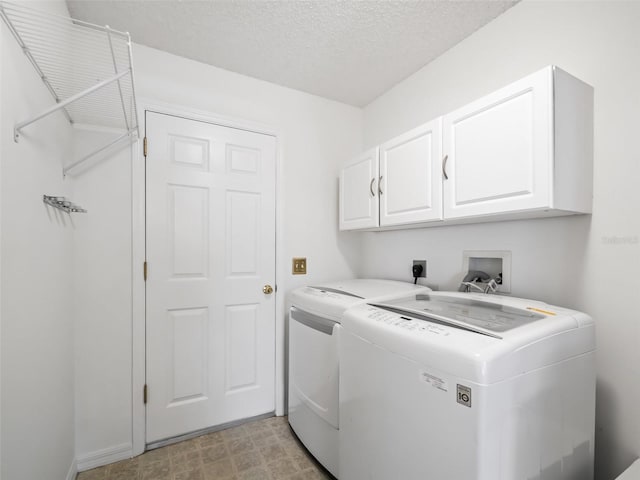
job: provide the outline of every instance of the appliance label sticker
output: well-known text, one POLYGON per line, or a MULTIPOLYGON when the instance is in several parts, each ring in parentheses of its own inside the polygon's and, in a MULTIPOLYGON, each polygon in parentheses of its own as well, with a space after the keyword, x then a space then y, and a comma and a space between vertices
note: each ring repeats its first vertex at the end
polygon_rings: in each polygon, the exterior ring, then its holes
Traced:
POLYGON ((470 387, 463 385, 457 384, 457 403, 458 403, 467 407, 471 407, 471 396, 472 392, 470 387))
POLYGON ((426 372, 422 371, 420 374, 420 379, 425 382, 430 384, 433 387, 437 389, 442 391, 447 392, 448 390, 447 384, 445 380, 441 378, 426 372))

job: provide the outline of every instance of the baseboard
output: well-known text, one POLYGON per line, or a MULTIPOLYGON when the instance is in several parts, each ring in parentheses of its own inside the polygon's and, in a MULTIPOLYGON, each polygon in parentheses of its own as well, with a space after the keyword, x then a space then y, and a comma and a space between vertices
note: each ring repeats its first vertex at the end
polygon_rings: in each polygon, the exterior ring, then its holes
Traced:
POLYGON ((66 480, 76 480, 77 474, 78 473, 76 460, 74 459, 71 464, 70 468, 66 477, 66 480))
POLYGON ((122 444, 89 453, 78 457, 77 460, 77 471, 81 472, 94 468, 130 458, 133 456, 133 451, 131 442, 122 444))

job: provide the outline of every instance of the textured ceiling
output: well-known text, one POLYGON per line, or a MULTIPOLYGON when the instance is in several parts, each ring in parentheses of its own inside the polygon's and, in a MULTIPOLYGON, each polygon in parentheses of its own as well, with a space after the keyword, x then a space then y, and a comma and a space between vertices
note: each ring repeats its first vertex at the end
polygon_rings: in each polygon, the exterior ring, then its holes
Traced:
POLYGON ((241 0, 182 1, 178 0, 67 0, 71 15, 75 18, 130 32, 134 42, 260 79, 357 106, 363 106, 434 59, 515 4, 515 1, 485 0, 466 1, 358 0, 241 0))

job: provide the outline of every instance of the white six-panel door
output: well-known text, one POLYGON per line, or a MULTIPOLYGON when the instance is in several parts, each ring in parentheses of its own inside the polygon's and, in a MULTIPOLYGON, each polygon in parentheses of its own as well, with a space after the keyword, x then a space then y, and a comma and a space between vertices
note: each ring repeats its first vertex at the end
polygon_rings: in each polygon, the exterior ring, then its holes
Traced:
POLYGON ((146 208, 148 276, 146 286, 147 385, 148 389, 146 442, 152 442, 231 421, 274 411, 275 337, 275 293, 263 293, 264 285, 275 286, 275 174, 276 140, 272 136, 151 112, 146 112, 146 131, 148 150, 146 161, 146 208))

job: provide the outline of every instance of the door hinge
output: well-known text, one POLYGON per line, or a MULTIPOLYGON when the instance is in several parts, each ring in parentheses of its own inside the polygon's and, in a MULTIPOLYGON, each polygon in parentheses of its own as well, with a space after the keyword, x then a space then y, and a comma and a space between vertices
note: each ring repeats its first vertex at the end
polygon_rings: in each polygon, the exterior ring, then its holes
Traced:
POLYGON ((148 143, 146 135, 143 140, 143 154, 145 158, 147 157, 148 147, 148 143))
POLYGON ((143 388, 143 403, 146 404, 147 404, 148 393, 148 389, 146 383, 143 388))
POLYGON ((146 260, 143 264, 143 273, 144 281, 147 281, 148 271, 147 263, 146 260))

